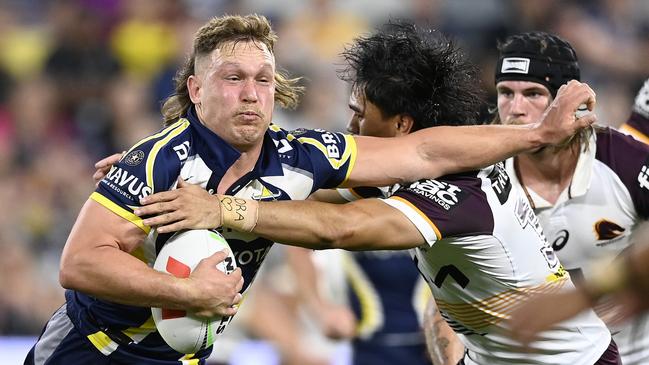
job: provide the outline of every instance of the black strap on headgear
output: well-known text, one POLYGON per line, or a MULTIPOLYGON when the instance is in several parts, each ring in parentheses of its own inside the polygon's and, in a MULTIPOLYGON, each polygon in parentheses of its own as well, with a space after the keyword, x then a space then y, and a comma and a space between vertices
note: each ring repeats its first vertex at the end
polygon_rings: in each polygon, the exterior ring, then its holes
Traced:
POLYGON ((507 80, 528 81, 540 83, 547 87, 554 98, 560 86, 573 79, 580 80, 580 71, 576 54, 574 50, 568 42, 557 36, 542 32, 530 32, 508 37, 499 47, 501 53, 496 68, 495 83, 507 80))

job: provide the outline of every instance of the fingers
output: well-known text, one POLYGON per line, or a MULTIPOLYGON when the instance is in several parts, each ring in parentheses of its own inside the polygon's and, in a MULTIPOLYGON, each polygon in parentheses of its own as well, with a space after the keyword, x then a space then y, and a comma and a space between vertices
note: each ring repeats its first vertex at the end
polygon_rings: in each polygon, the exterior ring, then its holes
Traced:
POLYGON ((113 165, 119 161, 125 152, 126 151, 124 151, 120 153, 116 153, 112 155, 102 159, 94 164, 95 169, 102 169, 108 167, 109 169, 111 165, 113 165))
POLYGON ((597 121, 597 116, 591 113, 576 119, 576 121, 575 121, 577 129, 582 129, 587 127, 591 125, 597 121))
POLYGON ((181 188, 190 186, 192 184, 187 183, 181 176, 179 176, 177 182, 177 188, 181 188))
POLYGON ((144 197, 140 199, 140 204, 145 205, 161 202, 170 201, 175 199, 178 197, 178 193, 175 189, 170 191, 166 191, 160 192, 144 197))
MULTIPOLYGON (((157 202, 153 202, 149 201, 146 205, 139 207, 134 210, 134 214, 141 217, 145 216, 154 215, 160 215, 164 213, 177 211, 177 207, 167 201, 157 202)), ((155 222, 159 224, 161 222, 155 222)))
POLYGON ((225 258, 229 256, 229 251, 225 250, 221 250, 223 251, 218 251, 216 252, 212 255, 202 260, 200 264, 199 265, 203 263, 213 266, 215 266, 219 263, 225 260, 225 258))

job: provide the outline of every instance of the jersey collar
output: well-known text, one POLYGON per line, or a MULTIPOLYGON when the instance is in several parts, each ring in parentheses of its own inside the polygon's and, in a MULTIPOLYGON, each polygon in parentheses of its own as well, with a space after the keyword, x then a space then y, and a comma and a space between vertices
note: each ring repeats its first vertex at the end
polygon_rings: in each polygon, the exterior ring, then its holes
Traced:
POLYGON ((214 172, 222 176, 235 162, 241 156, 240 152, 200 122, 195 112, 194 105, 188 109, 186 117, 190 122, 194 137, 193 141, 194 147, 209 168, 214 172))
MULTIPOLYGON (((596 133, 592 133, 589 137, 588 144, 582 143, 581 150, 575 169, 571 183, 566 191, 563 191, 556 204, 558 204, 568 199, 585 195, 590 187, 592 175, 593 166, 596 154, 596 133)), ((530 189, 526 188, 526 194, 535 208, 547 208, 553 205, 547 201, 530 189)), ((507 172, 513 184, 519 187, 523 186, 520 182, 514 166, 514 158, 509 158, 505 164, 507 172)))
MULTIPOLYGON (((222 176, 230 166, 232 166, 241 155, 239 151, 211 130, 201 123, 196 114, 194 106, 192 106, 188 109, 186 117, 190 122, 194 135, 198 137, 194 143, 198 153, 202 156, 207 166, 216 173, 222 176)), ((283 171, 276 148, 276 145, 270 133, 270 130, 266 130, 264 137, 263 144, 259 159, 258 159, 251 173, 256 177, 263 176, 274 176, 283 175, 283 171)))

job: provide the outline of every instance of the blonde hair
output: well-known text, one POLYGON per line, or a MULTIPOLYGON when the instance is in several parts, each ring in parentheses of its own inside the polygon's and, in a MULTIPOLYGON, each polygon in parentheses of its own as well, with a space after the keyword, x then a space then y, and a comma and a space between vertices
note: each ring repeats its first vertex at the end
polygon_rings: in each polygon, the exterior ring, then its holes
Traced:
MULTIPOLYGON (((271 53, 278 38, 267 19, 262 15, 253 14, 244 16, 233 16, 229 15, 213 18, 198 30, 194 40, 193 51, 184 64, 178 71, 174 79, 175 83, 175 93, 165 101, 162 107, 162 111, 165 126, 170 125, 186 112, 192 104, 187 86, 189 76, 194 75, 196 58, 207 55, 222 45, 228 42, 234 42, 247 41, 258 42, 265 45, 271 53)), ((301 78, 290 78, 282 72, 276 71, 274 76, 275 86, 275 101, 285 108, 295 108, 299 103, 299 96, 303 91, 303 87, 297 85, 301 78)))

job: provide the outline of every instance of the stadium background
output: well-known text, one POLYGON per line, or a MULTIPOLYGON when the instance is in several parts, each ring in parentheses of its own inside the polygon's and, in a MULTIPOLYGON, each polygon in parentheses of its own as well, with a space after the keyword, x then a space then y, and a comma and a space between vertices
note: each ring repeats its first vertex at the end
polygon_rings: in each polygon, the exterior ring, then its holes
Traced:
POLYGON ((496 40, 515 32, 537 30, 555 32, 572 42, 580 58, 583 79, 597 91, 599 123, 617 126, 627 118, 635 93, 649 74, 649 1, 637 0, 562 1, 554 0, 353 0, 131 0, 0 0, 0 352, 23 351, 25 342, 31 343, 53 311, 63 302, 63 292, 58 283, 58 262, 63 245, 81 206, 92 190, 93 161, 125 148, 161 126, 159 104, 172 90, 171 77, 190 47, 194 31, 210 17, 225 14, 261 13, 270 18, 280 38, 276 51, 277 64, 295 76, 303 76, 307 90, 299 109, 291 112, 276 110, 274 121, 287 129, 299 126, 343 130, 350 114, 347 109, 348 86, 334 76, 341 63, 337 56, 346 42, 391 18, 409 18, 419 24, 433 26, 453 36, 483 71, 483 86, 489 93, 489 100, 494 103, 493 72, 496 54, 496 40))

